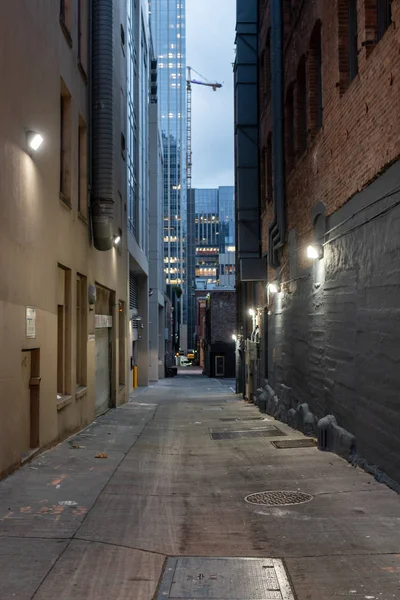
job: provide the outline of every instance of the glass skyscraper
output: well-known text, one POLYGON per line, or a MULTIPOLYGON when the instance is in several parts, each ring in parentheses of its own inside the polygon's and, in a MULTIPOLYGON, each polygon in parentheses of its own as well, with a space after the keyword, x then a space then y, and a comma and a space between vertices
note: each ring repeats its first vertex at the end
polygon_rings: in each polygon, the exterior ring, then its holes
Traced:
MULTIPOLYGON (((164 150, 164 269, 167 284, 180 286, 186 295, 186 219, 187 215, 186 206, 187 201, 186 184, 186 23, 185 0, 149 0, 150 19, 155 53, 158 63, 158 86, 160 117, 164 150)), ((179 323, 183 324, 186 320, 186 300, 180 303, 179 323)))
POLYGON ((235 203, 233 186, 222 186, 216 189, 191 189, 188 200, 188 237, 187 241, 188 255, 188 342, 194 339, 195 326, 196 296, 201 290, 206 291, 217 287, 234 288, 235 284, 235 203))

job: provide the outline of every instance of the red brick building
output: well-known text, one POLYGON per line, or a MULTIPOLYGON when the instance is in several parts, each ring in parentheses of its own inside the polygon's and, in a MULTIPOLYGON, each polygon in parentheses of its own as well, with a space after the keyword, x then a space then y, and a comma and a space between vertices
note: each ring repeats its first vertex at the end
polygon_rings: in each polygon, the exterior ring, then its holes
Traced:
MULTIPOLYGON (((318 431, 318 420, 332 414, 338 425, 350 434, 353 459, 378 466, 392 478, 400 480, 400 457, 396 448, 400 423, 400 404, 397 397, 400 382, 400 122, 400 0, 258 0, 258 70, 260 253, 267 261, 267 282, 276 284, 278 293, 264 282, 253 283, 264 365, 257 379, 268 378, 268 393, 278 400, 278 415, 301 428, 318 431), (310 251, 317 259, 308 258, 310 251)), ((335 447, 335 431, 327 445, 335 447)))

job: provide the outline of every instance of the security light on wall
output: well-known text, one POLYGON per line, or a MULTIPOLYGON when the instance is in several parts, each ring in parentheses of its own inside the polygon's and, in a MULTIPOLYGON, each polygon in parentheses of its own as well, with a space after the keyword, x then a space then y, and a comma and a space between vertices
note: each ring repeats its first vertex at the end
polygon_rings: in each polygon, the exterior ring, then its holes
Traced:
POLYGON ((314 245, 309 245, 307 248, 307 257, 312 260, 315 260, 323 258, 323 246, 319 244, 312 244, 314 245))
POLYGON ((117 246, 118 246, 121 240, 121 236, 120 235, 116 235, 115 237, 114 235, 114 245, 117 246))
POLYGON ((28 145, 29 150, 36 152, 42 146, 44 139, 40 134, 34 131, 28 130, 26 133, 27 147, 28 145))
POLYGON ((256 316, 255 315, 255 310, 252 308, 250 308, 249 311, 249 315, 252 317, 256 316))
POLYGON ((268 286, 268 290, 270 294, 275 294, 279 292, 279 285, 276 283, 269 283, 268 286))
POLYGON ((232 340, 236 342, 237 340, 237 336, 234 334, 232 334, 232 340))

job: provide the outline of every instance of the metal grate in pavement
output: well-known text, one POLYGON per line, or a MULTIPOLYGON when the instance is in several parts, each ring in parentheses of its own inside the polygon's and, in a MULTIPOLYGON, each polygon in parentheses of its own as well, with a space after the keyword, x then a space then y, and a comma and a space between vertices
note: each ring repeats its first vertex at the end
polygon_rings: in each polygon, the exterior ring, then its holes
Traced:
POLYGON ((245 417, 241 418, 239 417, 237 418, 221 418, 220 421, 229 422, 239 422, 258 421, 266 421, 268 420, 262 417, 245 417))
POLYGON ((306 438, 304 439, 290 439, 275 441, 271 442, 273 446, 277 449, 305 448, 310 447, 316 447, 316 441, 311 438, 306 438))
POLYGON ((227 558, 187 557, 189 558, 172 558, 168 560, 159 591, 158 600, 229 600, 233 599, 238 600, 295 600, 282 562, 277 559, 227 558))
POLYGON ((314 498, 309 494, 297 491, 266 491, 264 492, 254 493, 245 497, 245 501, 251 504, 274 506, 284 506, 302 504, 310 501, 314 498))
POLYGON ((210 435, 212 440, 223 440, 244 439, 266 437, 274 437, 287 435, 280 430, 276 427, 270 426, 271 427, 260 429, 252 430, 230 431, 226 431, 210 430, 210 435))

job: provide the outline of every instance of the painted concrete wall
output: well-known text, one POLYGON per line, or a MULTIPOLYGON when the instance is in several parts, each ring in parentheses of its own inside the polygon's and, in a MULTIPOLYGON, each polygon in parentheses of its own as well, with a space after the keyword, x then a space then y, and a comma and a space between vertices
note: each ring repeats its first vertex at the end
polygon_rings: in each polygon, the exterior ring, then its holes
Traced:
POLYGON ((326 231, 336 228, 327 237, 324 259, 312 265, 304 263, 302 251, 294 252, 291 266, 296 272, 296 281, 282 286, 283 292, 275 297, 269 320, 269 382, 285 404, 286 409, 295 408, 300 403, 308 403, 311 411, 319 418, 331 413, 335 416, 339 425, 355 435, 357 452, 371 464, 379 465, 391 478, 400 481, 400 459, 398 451, 398 433, 400 429, 400 414, 398 396, 400 379, 400 163, 395 163, 388 171, 331 216, 327 221, 326 231))
MULTIPOLYGON (((120 248, 101 254, 90 246, 88 224, 78 215, 78 139, 79 115, 88 125, 88 87, 77 65, 77 14, 73 11, 71 18, 72 49, 59 24, 59 2, 33 3, 27 0, 18 3, 3 3, 0 7, 0 35, 3 47, 13 51, 1 53, 2 93, 0 99, 0 358, 0 473, 17 464, 25 450, 20 424, 26 417, 25 391, 21 387, 22 350, 40 348, 40 446, 45 446, 90 422, 94 413, 94 386, 95 363, 94 341, 87 340, 87 389, 76 393, 75 361, 76 309, 76 273, 86 276, 88 284, 98 283, 114 291, 116 298, 126 301, 126 247, 124 239, 120 248), (57 291, 58 263, 71 270, 71 333, 69 385, 71 398, 61 409, 57 404, 57 291), (62 77, 71 95, 71 208, 60 200, 60 83, 62 77), (45 140, 39 152, 31 157, 26 151, 25 128, 40 132, 45 140), (37 307, 36 337, 28 340, 25 333, 25 306, 37 307)), ((121 183, 123 168, 120 149, 121 123, 119 115, 115 127, 116 144, 115 200, 121 192, 121 209, 116 205, 115 229, 125 228, 123 207, 126 195, 121 183)), ((113 404, 126 401, 126 391, 113 388, 113 404)), ((87 334, 94 334, 94 313, 88 310, 87 334)), ((116 80, 123 75, 122 59, 116 52, 116 80)), ((113 347, 117 347, 118 313, 114 312, 115 324, 113 331, 113 347)), ((118 12, 124 5, 116 2, 115 29, 119 36, 120 26, 118 12)), ((113 374, 117 369, 118 353, 114 351, 113 374)))

